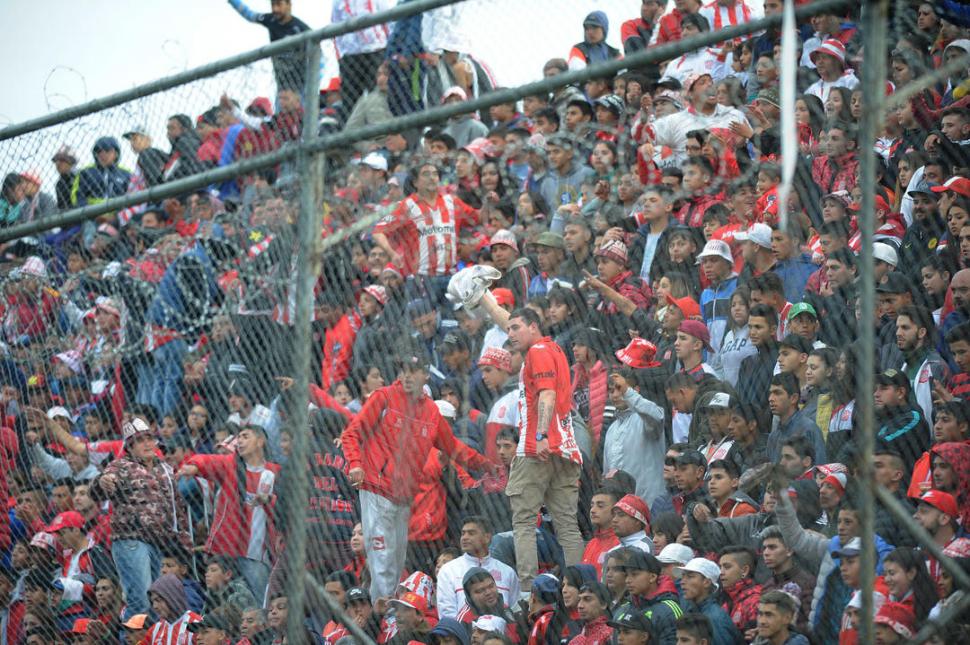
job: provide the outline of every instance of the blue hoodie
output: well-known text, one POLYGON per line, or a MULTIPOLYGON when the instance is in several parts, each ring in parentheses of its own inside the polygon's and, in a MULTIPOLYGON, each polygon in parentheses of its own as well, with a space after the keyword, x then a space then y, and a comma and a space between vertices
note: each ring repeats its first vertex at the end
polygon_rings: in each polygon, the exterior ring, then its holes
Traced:
POLYGON ((591 24, 599 27, 603 29, 603 40, 595 45, 584 40, 576 46, 585 55, 587 64, 607 61, 619 56, 619 51, 606 44, 606 39, 609 32, 609 21, 605 12, 597 10, 589 13, 583 21, 583 25, 591 24))
POLYGON ((97 157, 97 152, 104 150, 114 150, 120 156, 120 145, 114 137, 101 137, 95 143, 92 150, 94 164, 85 168, 78 173, 73 183, 71 196, 74 205, 79 206, 98 203, 110 198, 124 195, 128 189, 131 173, 118 165, 118 159, 112 166, 100 166, 97 157))
POLYGON ((452 618, 445 617, 440 619, 434 628, 430 631, 429 635, 446 636, 451 636, 457 639, 461 645, 469 645, 470 641, 468 632, 463 624, 452 618))

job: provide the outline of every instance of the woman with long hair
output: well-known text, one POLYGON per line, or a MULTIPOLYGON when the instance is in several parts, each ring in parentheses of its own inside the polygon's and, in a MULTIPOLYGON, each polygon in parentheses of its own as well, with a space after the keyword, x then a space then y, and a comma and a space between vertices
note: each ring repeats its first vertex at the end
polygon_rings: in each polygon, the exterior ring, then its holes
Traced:
POLYGON ((728 321, 728 327, 719 349, 712 359, 712 367, 733 387, 737 386, 741 362, 746 358, 757 353, 757 348, 750 343, 748 336, 748 321, 750 306, 750 290, 743 286, 738 288, 730 298, 730 315, 728 321))
POLYGON ((802 155, 813 155, 817 153, 820 134, 825 122, 825 112, 823 103, 818 97, 808 94, 798 96, 795 103, 795 117, 800 149, 802 155))
POLYGON ((883 578, 889 592, 888 601, 906 604, 912 608, 918 624, 926 620, 939 598, 937 588, 927 571, 925 558, 921 552, 915 549, 900 547, 886 556, 883 562, 883 578))
POLYGON ((562 597, 564 606, 569 615, 569 619, 565 627, 566 637, 570 640, 578 635, 582 629, 578 610, 578 606, 580 589, 588 582, 596 582, 596 570, 594 566, 585 564, 568 566, 563 574, 562 587, 562 597))
POLYGON ((4 178, 0 192, 0 226, 8 226, 17 222, 20 216, 25 196, 25 180, 23 176, 15 173, 9 173, 4 178))
POLYGON ((854 124, 855 120, 851 112, 851 103, 852 91, 844 87, 832 87, 823 107, 826 118, 830 121, 841 121, 854 124))
POLYGON ((811 350, 806 365, 805 376, 808 387, 808 398, 802 412, 810 418, 814 419, 819 428, 823 428, 823 435, 827 435, 833 409, 832 382, 838 360, 838 353, 832 348, 824 347, 811 350))
POLYGON ((573 348, 573 339, 578 331, 586 327, 587 305, 585 299, 575 290, 557 284, 545 295, 548 302, 548 310, 546 322, 549 326, 548 331, 555 341, 565 352, 570 364, 574 361, 573 348))
POLYGON ((908 186, 913 176, 917 170, 925 165, 928 160, 927 155, 922 151, 914 150, 904 154, 899 160, 897 166, 897 179, 895 187, 895 198, 892 206, 893 212, 899 212, 902 200, 906 194, 908 186))

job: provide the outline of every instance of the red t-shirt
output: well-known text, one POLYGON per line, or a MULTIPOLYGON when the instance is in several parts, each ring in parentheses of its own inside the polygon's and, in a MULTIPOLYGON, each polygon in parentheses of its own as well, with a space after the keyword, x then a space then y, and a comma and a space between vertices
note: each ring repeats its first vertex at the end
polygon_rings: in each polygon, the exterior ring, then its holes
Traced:
POLYGON ((519 391, 519 442, 517 450, 517 456, 536 457, 536 443, 547 438, 551 453, 576 463, 582 463, 582 458, 574 435, 570 413, 572 406, 570 372, 567 360, 561 348, 548 337, 544 337, 529 348, 520 374, 519 391), (538 395, 543 390, 553 390, 556 394, 554 415, 548 428, 538 428, 538 395))

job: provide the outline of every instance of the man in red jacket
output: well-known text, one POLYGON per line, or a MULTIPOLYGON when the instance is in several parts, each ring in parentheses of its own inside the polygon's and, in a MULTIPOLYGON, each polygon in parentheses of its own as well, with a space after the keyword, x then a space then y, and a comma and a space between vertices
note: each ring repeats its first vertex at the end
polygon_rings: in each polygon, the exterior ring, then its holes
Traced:
POLYGON ((269 564, 274 553, 275 529, 272 519, 276 499, 274 491, 280 466, 265 459, 266 441, 265 431, 258 425, 244 426, 236 438, 236 454, 199 454, 191 456, 177 473, 182 477, 202 477, 220 488, 205 550, 210 555, 221 555, 233 558, 254 597, 260 600, 264 596, 270 570, 269 564), (241 497, 241 487, 246 492, 241 497))
POLYGON ((465 468, 480 470, 488 464, 487 459, 456 439, 431 398, 426 395, 424 389, 429 377, 428 359, 417 352, 412 352, 406 358, 398 380, 386 387, 376 390, 367 400, 360 412, 342 434, 342 448, 350 466, 348 475, 353 485, 360 490, 361 512, 368 566, 371 576, 371 597, 376 599, 392 597, 405 563, 411 502, 419 488, 428 454, 436 447, 465 468))

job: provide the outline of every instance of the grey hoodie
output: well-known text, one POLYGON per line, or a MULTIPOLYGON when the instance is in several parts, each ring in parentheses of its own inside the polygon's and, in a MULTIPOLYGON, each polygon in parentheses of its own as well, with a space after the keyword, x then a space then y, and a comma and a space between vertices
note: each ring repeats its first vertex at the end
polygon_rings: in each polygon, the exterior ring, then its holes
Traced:
POLYGON ((165 574, 158 578, 149 588, 149 592, 157 594, 168 606, 175 620, 184 614, 188 609, 188 604, 183 585, 181 580, 176 576, 172 574, 165 574))
POLYGON ((574 156, 571 167, 562 175, 554 168, 550 168, 540 185, 538 190, 554 213, 563 204, 579 202, 582 184, 591 181, 595 174, 593 169, 576 161, 576 156, 582 154, 578 147, 574 147, 574 156))

